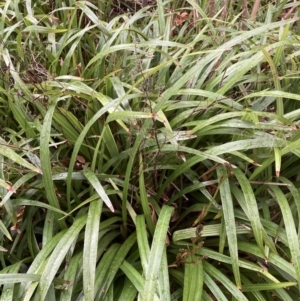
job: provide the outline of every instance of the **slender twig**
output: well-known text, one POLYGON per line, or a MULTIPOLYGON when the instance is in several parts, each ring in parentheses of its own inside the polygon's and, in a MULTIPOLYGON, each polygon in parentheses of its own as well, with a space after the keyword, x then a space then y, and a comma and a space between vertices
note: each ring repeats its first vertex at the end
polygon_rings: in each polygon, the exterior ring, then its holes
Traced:
POLYGON ((288 13, 282 16, 282 20, 285 20, 289 18, 295 10, 297 6, 298 7, 300 4, 295 2, 297 1, 295 0, 294 0, 294 4, 292 8, 287 12, 288 13))
POLYGON ((251 19, 255 20, 259 9, 261 0, 256 0, 254 4, 253 9, 251 15, 251 19))
POLYGON ((230 0, 225 0, 224 3, 224 5, 223 10, 221 15, 221 19, 224 20, 226 19, 228 9, 229 1, 230 0))
POLYGON ((209 3, 209 17, 212 18, 213 17, 215 13, 214 0, 210 0, 209 3))
POLYGON ((243 11, 242 16, 243 19, 248 19, 249 17, 248 4, 247 0, 242 0, 242 7, 243 11))

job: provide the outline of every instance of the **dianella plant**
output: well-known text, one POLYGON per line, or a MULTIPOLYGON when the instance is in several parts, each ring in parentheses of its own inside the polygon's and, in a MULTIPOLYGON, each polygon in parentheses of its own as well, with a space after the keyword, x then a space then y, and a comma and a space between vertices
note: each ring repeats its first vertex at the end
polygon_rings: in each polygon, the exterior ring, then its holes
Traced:
POLYGON ((295 301, 300 297, 300 255, 299 251, 300 223, 300 159, 300 70, 299 3, 291 1, 162 1, 92 1, 6 1, 0 4, 0 268, 1 301, 151 301, 274 300, 295 301))

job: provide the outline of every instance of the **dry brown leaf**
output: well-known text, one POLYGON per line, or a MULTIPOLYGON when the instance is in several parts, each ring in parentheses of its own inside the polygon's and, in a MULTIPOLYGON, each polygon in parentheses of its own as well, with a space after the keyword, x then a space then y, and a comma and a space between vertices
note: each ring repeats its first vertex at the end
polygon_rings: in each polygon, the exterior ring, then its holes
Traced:
POLYGON ((85 158, 80 155, 77 155, 76 159, 79 163, 84 164, 86 163, 85 158))
POLYGON ((179 14, 181 13, 177 13, 177 14, 174 20, 174 24, 177 26, 180 26, 188 19, 189 15, 187 12, 182 12, 184 13, 179 14))

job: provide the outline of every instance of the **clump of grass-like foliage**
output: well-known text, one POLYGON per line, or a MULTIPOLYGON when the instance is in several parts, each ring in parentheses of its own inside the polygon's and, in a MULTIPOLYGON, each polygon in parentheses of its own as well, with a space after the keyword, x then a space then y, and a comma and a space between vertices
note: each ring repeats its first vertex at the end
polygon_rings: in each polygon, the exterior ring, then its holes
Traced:
POLYGON ((207 0, 200 5, 195 1, 153 1, 147 6, 128 1, 61 1, 39 2, 7 0, 1 4, 0 36, 1 75, 0 80, 0 224, 1 300, 117 301, 184 300, 295 300, 299 298, 300 272, 299 242, 300 220, 299 128, 300 110, 299 63, 300 46, 297 31, 297 8, 293 2, 283 1, 273 4, 263 3, 254 19, 242 19, 242 6, 227 1, 227 15, 207 0))

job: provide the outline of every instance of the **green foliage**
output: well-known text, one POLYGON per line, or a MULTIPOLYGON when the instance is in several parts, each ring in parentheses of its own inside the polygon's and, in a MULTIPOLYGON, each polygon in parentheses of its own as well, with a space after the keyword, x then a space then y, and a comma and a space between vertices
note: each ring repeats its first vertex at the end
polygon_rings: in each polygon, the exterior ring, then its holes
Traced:
POLYGON ((300 278, 299 236, 300 226, 299 137, 300 102, 299 73, 299 39, 294 9, 293 18, 279 21, 279 15, 287 14, 292 5, 286 2, 263 5, 255 20, 241 20, 240 4, 229 3, 227 18, 217 12, 214 18, 209 18, 208 0, 198 5, 195 1, 157 1, 157 5, 142 8, 131 1, 58 1, 52 2, 6 1, 1 4, 0 35, 0 130, 0 177, 1 217, 0 224, 1 300, 86 300, 150 301, 155 300, 295 300, 299 298, 300 278))

